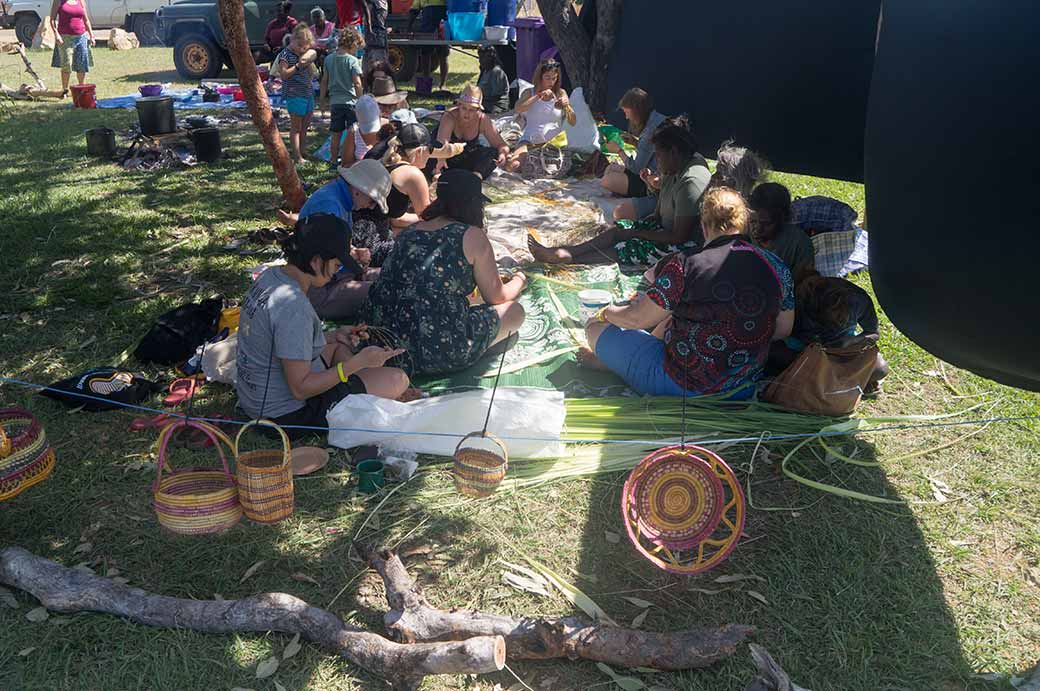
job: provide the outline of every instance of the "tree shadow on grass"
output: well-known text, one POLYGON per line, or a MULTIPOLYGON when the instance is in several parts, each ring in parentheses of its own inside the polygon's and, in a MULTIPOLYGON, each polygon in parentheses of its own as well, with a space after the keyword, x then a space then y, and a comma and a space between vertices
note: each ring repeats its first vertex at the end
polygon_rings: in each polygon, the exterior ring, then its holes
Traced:
MULTIPOLYGON (((99 573, 128 578, 131 585, 158 594, 191 599, 234 599, 265 592, 286 592, 332 612, 349 623, 382 635, 386 602, 381 583, 351 547, 355 541, 414 548, 408 568, 425 584, 436 583, 446 569, 476 557, 472 554, 445 554, 452 536, 472 530, 468 520, 424 507, 419 521, 416 497, 425 489, 422 475, 401 486, 389 484, 377 495, 360 495, 343 452, 336 453, 328 467, 295 482, 295 509, 292 517, 271 526, 244 520, 220 536, 175 536, 159 528, 151 503, 151 485, 156 473, 152 451, 155 432, 135 434, 128 445, 121 430, 131 414, 111 412, 82 416, 75 440, 55 433, 59 464, 52 478, 5 505, 0 546, 15 544, 70 567, 80 563, 99 573), (121 442, 120 456, 111 452, 121 442)), ((278 633, 207 634, 133 624, 105 614, 83 613, 34 624, 23 618, 32 599, 20 594, 21 611, 3 615, 6 631, 0 635, 0 648, 16 650, 36 646, 41 653, 20 658, 6 657, 5 689, 144 688, 174 691, 204 688, 274 688, 254 676, 257 661, 282 654, 291 637, 278 633)), ((378 688, 383 681, 306 642, 300 655, 282 662, 274 679, 287 688, 329 688, 329 677, 336 677, 335 688, 378 688)), ((27 395, 11 401, 29 405, 50 429, 62 430, 67 413, 56 405, 27 395)), ((173 467, 219 467, 218 455, 212 450, 175 450, 168 458, 173 467)), ((275 448, 279 445, 246 431, 244 448, 275 448)), ((203 407, 196 414, 215 412, 203 407)))
MULTIPOLYGON (((791 443, 774 445, 772 463, 757 460, 750 480, 754 508, 749 505, 743 539, 725 562, 698 576, 678 576, 659 570, 637 553, 625 535, 619 509, 624 474, 593 485, 578 572, 598 575, 598 584, 585 591, 619 621, 630 621, 643 611, 617 595, 598 594, 616 590, 615 582, 639 589, 631 594, 654 603, 644 628, 664 631, 737 623, 757 626, 756 641, 765 646, 798 684, 812 689, 996 689, 973 676, 974 670, 961 649, 956 624, 943 596, 943 586, 913 513, 905 504, 878 505, 832 496, 794 482, 779 472, 779 458, 791 448, 791 443), (604 530, 622 537, 617 545, 606 539, 604 530), (747 577, 720 583, 716 579, 723 575, 747 577)), ((858 467, 804 453, 798 455, 808 460, 795 466, 798 473, 818 481, 897 500, 902 499, 879 467, 858 467)), ((713 668, 657 677, 656 683, 684 688, 719 689, 743 688, 755 672, 745 647, 713 668)), ((743 445, 720 452, 744 483, 751 465, 751 446, 743 445)), ((845 454, 854 453, 858 461, 876 461, 873 444, 862 439, 838 441, 845 454)))

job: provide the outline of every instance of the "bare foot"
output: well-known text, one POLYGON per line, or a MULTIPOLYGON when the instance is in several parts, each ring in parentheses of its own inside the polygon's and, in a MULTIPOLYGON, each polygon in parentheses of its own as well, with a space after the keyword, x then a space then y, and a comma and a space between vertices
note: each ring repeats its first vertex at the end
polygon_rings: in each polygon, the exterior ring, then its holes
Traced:
POLYGON ((568 263, 572 261, 573 257, 567 250, 559 248, 550 248, 543 245, 530 234, 528 236, 528 248, 535 260, 543 263, 552 264, 568 263))
POLYGON ((285 226, 290 227, 294 227, 298 219, 298 215, 293 213, 288 212, 278 208, 275 213, 279 221, 285 226))
POLYGON ((577 363, 581 366, 590 369, 605 371, 611 371, 608 367, 602 363, 591 349, 584 347, 578 350, 576 354, 577 363))

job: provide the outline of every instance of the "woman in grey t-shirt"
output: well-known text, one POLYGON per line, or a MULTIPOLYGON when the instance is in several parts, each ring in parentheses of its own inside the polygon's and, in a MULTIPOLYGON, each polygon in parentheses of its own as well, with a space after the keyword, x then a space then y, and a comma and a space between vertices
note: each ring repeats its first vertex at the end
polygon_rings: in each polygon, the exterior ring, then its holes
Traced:
POLYGON ((240 406, 249 417, 271 419, 287 429, 292 438, 306 432, 295 427, 327 428, 326 414, 331 407, 350 394, 366 393, 397 400, 408 391, 409 379, 402 370, 383 366, 387 360, 404 352, 372 345, 353 352, 364 336, 364 327, 348 326, 327 334, 306 295, 310 287, 323 287, 348 259, 351 236, 348 224, 331 214, 315 214, 299 222, 283 248, 289 263, 268 269, 259 276, 243 300, 239 327, 236 388, 240 406))

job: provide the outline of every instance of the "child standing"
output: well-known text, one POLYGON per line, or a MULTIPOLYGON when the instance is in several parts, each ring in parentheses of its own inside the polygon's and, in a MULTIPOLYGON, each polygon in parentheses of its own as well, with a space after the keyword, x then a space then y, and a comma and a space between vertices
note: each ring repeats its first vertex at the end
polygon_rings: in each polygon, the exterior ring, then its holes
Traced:
POLYGON ((361 63, 356 54, 363 44, 363 40, 359 32, 352 27, 345 27, 339 37, 337 51, 326 58, 324 64, 324 73, 321 83, 321 100, 323 109, 331 103, 331 125, 330 163, 334 168, 340 165, 340 147, 344 131, 352 126, 356 121, 355 105, 362 91, 362 74, 361 63))
POLYGON ((315 105, 312 81, 316 72, 315 62, 317 58, 317 52, 313 49, 314 39, 310 28, 304 24, 299 24, 293 29, 291 43, 281 53, 278 58, 283 87, 283 97, 291 120, 290 140, 296 163, 303 163, 306 143, 306 134, 311 122, 315 105))

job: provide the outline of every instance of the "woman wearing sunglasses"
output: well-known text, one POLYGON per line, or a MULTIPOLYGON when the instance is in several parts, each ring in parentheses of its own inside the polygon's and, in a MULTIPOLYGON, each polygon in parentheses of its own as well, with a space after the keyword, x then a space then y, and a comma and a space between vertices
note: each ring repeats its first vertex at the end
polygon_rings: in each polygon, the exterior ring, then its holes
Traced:
POLYGON ((505 165, 505 169, 514 172, 520 169, 530 148, 541 146, 551 141, 563 131, 564 120, 573 126, 576 122, 576 115, 570 104, 569 98, 561 86, 560 63, 553 59, 540 62, 533 74, 533 87, 524 91, 520 96, 515 109, 517 113, 523 113, 526 118, 526 123, 520 142, 505 165))

